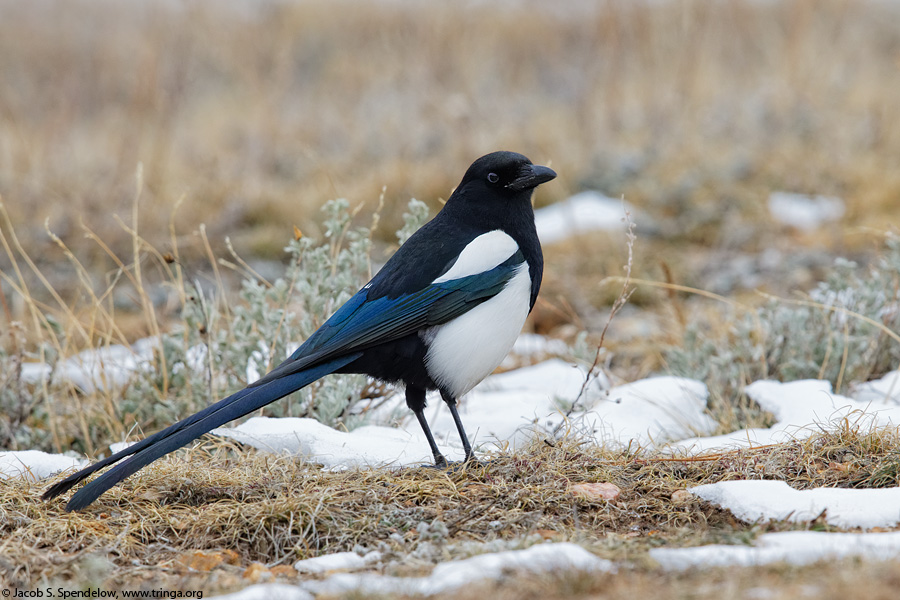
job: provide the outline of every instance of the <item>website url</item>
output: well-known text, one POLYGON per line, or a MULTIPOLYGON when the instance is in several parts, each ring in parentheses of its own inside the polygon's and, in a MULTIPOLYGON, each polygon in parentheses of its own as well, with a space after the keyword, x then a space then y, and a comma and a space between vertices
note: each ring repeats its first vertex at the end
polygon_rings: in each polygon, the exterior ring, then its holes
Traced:
POLYGON ((202 590, 170 590, 159 589, 155 590, 122 590, 122 598, 135 598, 142 599, 146 598, 171 600, 182 599, 188 599, 193 598, 198 600, 202 600, 203 596, 202 590))

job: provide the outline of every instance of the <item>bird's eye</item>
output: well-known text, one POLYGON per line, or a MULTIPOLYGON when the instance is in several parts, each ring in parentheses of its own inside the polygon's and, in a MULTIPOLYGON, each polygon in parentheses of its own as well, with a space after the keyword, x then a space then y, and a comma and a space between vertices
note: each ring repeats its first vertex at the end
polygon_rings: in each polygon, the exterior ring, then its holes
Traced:
POLYGON ((493 184, 498 182, 500 178, 496 173, 490 172, 487 176, 487 180, 491 183, 493 184))

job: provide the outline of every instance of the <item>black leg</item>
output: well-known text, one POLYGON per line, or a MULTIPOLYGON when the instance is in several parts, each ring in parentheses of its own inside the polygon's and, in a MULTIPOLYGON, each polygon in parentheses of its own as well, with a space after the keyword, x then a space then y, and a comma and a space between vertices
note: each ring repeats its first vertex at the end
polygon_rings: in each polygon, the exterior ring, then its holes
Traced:
POLYGON ((436 467, 440 468, 444 468, 448 466, 446 458, 440 453, 424 414, 425 402, 425 389, 411 386, 406 386, 406 401, 409 408, 412 409, 424 433, 432 451, 436 467))
POLYGON ((425 418, 423 411, 420 410, 415 412, 415 414, 424 432, 432 451, 436 467, 441 468, 446 468, 448 465, 446 458, 441 454, 438 448, 425 418))
POLYGON ((465 461, 468 462, 474 459, 474 455, 463 425, 457 409, 457 403, 455 398, 446 393, 442 389, 441 394, 443 399, 448 406, 450 410, 465 451, 465 461))

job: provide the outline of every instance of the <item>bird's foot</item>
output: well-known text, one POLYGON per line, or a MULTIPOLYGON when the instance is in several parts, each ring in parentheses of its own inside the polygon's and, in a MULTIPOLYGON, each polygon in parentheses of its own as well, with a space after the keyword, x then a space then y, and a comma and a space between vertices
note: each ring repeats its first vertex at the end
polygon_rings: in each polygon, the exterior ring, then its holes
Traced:
POLYGON ((471 468, 481 468, 486 466, 486 463, 480 461, 472 457, 470 457, 462 461, 445 461, 441 463, 436 462, 433 468, 439 469, 454 473, 464 471, 471 468))

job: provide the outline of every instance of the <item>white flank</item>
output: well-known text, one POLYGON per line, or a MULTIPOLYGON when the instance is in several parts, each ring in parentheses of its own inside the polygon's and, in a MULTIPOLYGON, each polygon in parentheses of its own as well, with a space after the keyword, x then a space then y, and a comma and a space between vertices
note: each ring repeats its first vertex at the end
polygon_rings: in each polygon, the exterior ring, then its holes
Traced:
POLYGON ((433 283, 439 283, 477 274, 489 271, 509 259, 518 249, 517 243, 507 234, 500 230, 495 230, 476 237, 463 249, 457 260, 445 274, 435 279, 433 283))
POLYGON ((496 369, 513 346, 529 312, 531 288, 528 264, 523 262, 501 292, 466 313, 447 323, 433 328, 423 335, 429 348, 426 357, 426 367, 431 378, 455 398, 461 397, 496 369))

